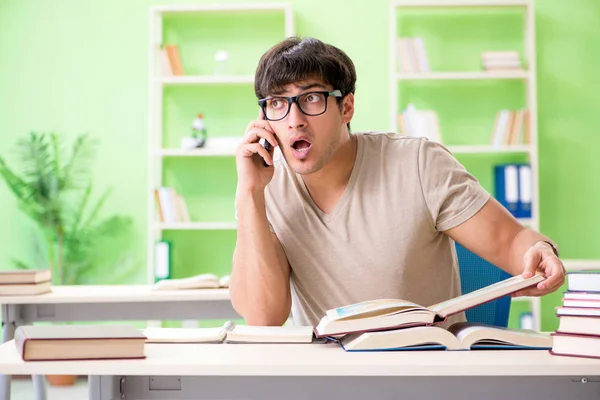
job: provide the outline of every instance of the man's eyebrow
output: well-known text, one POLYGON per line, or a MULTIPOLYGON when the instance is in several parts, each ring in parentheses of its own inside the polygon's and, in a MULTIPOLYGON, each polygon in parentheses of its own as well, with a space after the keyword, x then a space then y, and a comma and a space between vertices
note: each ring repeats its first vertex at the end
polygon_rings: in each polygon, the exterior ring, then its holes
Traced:
MULTIPOLYGON (((325 87, 323 84, 316 82, 312 82, 314 83, 308 83, 305 85, 295 85, 301 90, 305 90, 315 88, 320 88, 325 89, 325 87)), ((280 96, 286 91, 282 88, 275 90, 272 91, 272 95, 270 96, 280 96)))

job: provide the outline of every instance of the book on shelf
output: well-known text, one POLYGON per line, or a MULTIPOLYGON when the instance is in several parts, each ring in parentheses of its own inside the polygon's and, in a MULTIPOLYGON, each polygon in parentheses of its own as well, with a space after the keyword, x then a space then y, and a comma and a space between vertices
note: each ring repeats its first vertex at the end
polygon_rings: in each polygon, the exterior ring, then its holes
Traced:
POLYGON ((230 275, 225 275, 219 278, 217 275, 209 273, 205 273, 189 277, 173 279, 164 279, 160 280, 154 284, 154 290, 182 290, 199 289, 222 288, 229 288, 230 275))
POLYGON ((342 337, 339 342, 343 349, 347 351, 379 351, 402 350, 430 350, 439 349, 454 350, 501 349, 513 350, 520 349, 550 349, 552 345, 552 337, 548 334, 543 334, 532 330, 512 329, 482 324, 466 322, 458 322, 445 329, 437 326, 419 326, 400 329, 350 334, 342 337))
POLYGON ((314 329, 318 337, 328 336, 369 331, 386 330, 404 327, 428 325, 434 325, 445 321, 447 317, 534 285, 545 279, 542 275, 538 274, 526 279, 518 275, 446 301, 426 307, 409 301, 397 299, 381 299, 361 302, 328 310, 314 329))
POLYGON ((169 58, 165 48, 161 46, 158 50, 158 59, 159 69, 162 76, 173 76, 173 70, 171 66, 169 58))
POLYGON ((0 296, 34 295, 50 292, 52 287, 51 281, 52 275, 50 269, 41 269, 37 270, 20 270, 0 271, 0 296))
MULTIPOLYGON (((166 71, 175 76, 181 76, 185 75, 178 45, 172 44, 163 44, 162 48, 166 54, 166 55, 170 69, 170 71, 166 71)), ((161 60, 161 65, 163 62, 161 60)))
POLYGON ((158 218, 160 222, 167 223, 175 223, 190 222, 190 215, 184 198, 172 187, 163 187, 155 188, 154 193, 155 201, 157 208, 158 218))
POLYGON ((530 113, 528 109, 510 110, 504 109, 497 112, 490 140, 490 144, 495 147, 515 145, 530 144, 531 139, 530 124, 530 113))
POLYGON ((124 359, 145 358, 144 349, 146 337, 135 327, 128 325, 61 325, 39 326, 28 325, 18 327, 15 332, 15 344, 19 353, 24 361, 59 360, 124 359))
POLYGON ((422 37, 400 37, 396 39, 396 50, 398 62, 398 71, 404 73, 423 73, 430 72, 430 68, 424 41, 422 37))
POLYGON ((481 60, 483 69, 487 71, 522 71, 523 69, 518 51, 486 51, 481 53, 481 60))
POLYGON ((411 103, 409 103, 404 111, 397 114, 398 124, 398 129, 402 135, 417 137, 426 137, 430 140, 435 142, 442 143, 442 137, 438 117, 436 112, 432 110, 419 110, 411 103))
POLYGON ((311 343, 315 341, 313 327, 309 326, 259 326, 237 325, 228 321, 223 327, 211 328, 147 328, 142 331, 147 338, 147 343, 311 343))

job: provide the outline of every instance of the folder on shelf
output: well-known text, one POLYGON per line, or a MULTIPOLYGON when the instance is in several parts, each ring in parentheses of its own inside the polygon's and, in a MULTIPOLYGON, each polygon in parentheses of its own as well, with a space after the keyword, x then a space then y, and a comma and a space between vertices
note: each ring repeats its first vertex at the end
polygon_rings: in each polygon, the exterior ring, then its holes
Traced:
POLYGON ((509 210, 514 217, 519 218, 531 218, 532 198, 532 179, 531 166, 528 164, 507 164, 505 165, 499 165, 495 167, 495 196, 498 201, 509 210))
POLYGON ((155 263, 154 268, 154 274, 155 282, 165 279, 170 279, 171 275, 171 243, 165 240, 161 240, 157 242, 156 241, 154 251, 155 251, 155 255, 154 259, 155 263))
POLYGON ((519 193, 518 170, 518 166, 509 164, 507 165, 501 165, 495 166, 495 197, 513 216, 518 217, 519 207, 519 193))
POLYGON ((519 165, 519 218, 531 218, 532 214, 532 179, 531 166, 527 164, 522 164, 524 165, 519 165))

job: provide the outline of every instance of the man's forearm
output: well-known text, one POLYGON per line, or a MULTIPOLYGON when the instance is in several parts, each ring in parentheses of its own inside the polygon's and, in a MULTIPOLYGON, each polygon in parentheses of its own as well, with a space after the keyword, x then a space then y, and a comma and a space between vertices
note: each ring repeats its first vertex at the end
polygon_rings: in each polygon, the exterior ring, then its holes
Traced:
POLYGON ((237 194, 241 200, 237 203, 238 219, 237 242, 233 262, 233 266, 230 290, 232 303, 237 312, 251 325, 280 325, 285 322, 290 313, 289 274, 289 268, 286 260, 281 260, 272 238, 266 215, 264 194, 237 194))
POLYGON ((552 245, 557 248, 557 244, 549 238, 535 231, 524 227, 524 228, 515 235, 511 243, 509 253, 509 265, 510 271, 506 271, 513 275, 517 275, 523 273, 525 266, 525 261, 524 257, 527 251, 534 245, 539 245, 548 246, 549 249, 552 249, 552 245), (551 245, 544 242, 549 242, 553 244, 551 245))

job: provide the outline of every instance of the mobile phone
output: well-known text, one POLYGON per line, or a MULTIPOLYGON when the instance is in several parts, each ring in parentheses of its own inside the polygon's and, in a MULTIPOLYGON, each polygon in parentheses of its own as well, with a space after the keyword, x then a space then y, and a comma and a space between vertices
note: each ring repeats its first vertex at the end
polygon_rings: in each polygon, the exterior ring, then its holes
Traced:
MULTIPOLYGON (((269 141, 263 138, 261 138, 259 142, 270 154, 272 154, 271 152, 272 146, 269 141)), ((265 167, 269 167, 269 165, 263 158, 263 164, 265 167)))

